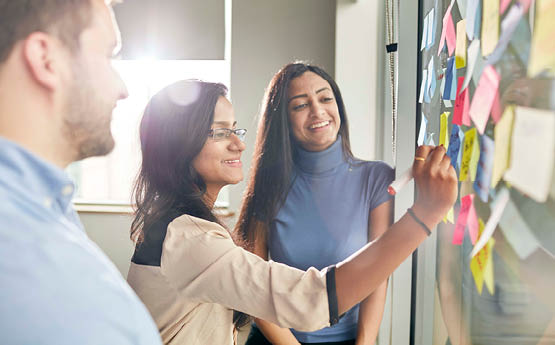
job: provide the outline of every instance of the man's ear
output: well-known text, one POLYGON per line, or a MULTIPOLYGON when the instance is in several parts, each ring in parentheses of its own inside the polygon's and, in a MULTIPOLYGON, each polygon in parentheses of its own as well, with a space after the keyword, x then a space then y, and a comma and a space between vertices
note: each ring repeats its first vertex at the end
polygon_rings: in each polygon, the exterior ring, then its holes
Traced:
POLYGON ((27 37, 23 43, 23 56, 25 63, 29 70, 31 77, 40 85, 50 90, 56 89, 60 81, 62 71, 60 69, 60 60, 63 55, 61 43, 56 39, 46 33, 38 32, 34 32, 27 37))

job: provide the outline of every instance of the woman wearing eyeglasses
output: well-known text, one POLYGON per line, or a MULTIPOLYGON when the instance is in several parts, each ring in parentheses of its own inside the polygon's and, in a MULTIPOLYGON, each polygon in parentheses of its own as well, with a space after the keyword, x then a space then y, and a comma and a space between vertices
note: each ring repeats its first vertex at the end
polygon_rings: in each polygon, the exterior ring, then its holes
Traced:
POLYGON ((231 103, 226 98, 226 89, 224 85, 197 81, 181 81, 164 88, 149 101, 140 125, 142 163, 135 189, 137 209, 130 236, 137 242, 128 276, 129 283, 148 308, 159 329, 164 344, 233 344, 236 326, 246 323, 244 313, 289 328, 311 331, 337 323, 340 315, 371 294, 426 237, 423 227, 434 228, 456 199, 456 178, 443 148, 420 147, 416 154, 423 159, 415 161, 413 173, 420 191, 418 200, 413 207, 420 220, 405 215, 382 237, 347 260, 321 269, 310 268, 305 271, 262 259, 237 245, 230 233, 211 210, 222 186, 242 180, 241 155, 246 146, 242 141, 246 131, 235 128, 236 123, 231 103))

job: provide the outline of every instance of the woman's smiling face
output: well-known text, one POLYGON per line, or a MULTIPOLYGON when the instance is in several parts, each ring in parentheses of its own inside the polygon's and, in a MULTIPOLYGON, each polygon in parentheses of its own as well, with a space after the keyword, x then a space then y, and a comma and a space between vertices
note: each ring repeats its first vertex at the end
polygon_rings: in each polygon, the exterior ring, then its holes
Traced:
POLYGON ((327 148, 336 141, 341 122, 338 108, 334 94, 330 85, 327 81, 315 73, 308 71, 291 81, 288 90, 288 113, 292 131, 295 138, 302 148, 308 151, 321 151, 327 148))

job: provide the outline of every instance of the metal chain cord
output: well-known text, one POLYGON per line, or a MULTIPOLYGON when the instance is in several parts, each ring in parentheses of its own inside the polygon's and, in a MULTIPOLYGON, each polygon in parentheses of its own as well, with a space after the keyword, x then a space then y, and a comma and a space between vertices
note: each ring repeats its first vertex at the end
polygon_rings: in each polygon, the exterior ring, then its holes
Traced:
MULTIPOLYGON (((398 102, 397 98, 398 56, 396 47, 394 51, 388 51, 390 78, 391 101, 392 111, 392 158, 395 165, 396 163, 396 149, 397 127, 397 106, 398 102)), ((389 45, 397 44, 398 40, 398 32, 399 4, 399 0, 386 0, 385 4, 386 10, 387 41, 386 44, 389 45)))
MULTIPOLYGON (((392 156, 393 162, 396 166, 396 149, 397 127, 397 90, 398 60, 397 47, 393 50, 387 49, 387 53, 389 61, 390 82, 392 115, 392 156)), ((385 3, 386 16, 387 36, 386 46, 398 45, 398 34, 399 0, 386 0, 385 3)), ((393 337, 393 310, 391 310, 390 315, 389 344, 391 344, 393 337)), ((394 292, 394 279, 390 279, 391 292, 394 292)))

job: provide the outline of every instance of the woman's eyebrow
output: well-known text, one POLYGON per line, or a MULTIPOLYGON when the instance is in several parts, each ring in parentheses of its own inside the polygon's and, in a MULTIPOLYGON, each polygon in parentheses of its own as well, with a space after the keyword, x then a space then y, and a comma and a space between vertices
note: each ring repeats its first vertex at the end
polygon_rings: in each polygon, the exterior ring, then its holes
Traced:
MULTIPOLYGON (((213 125, 216 125, 229 126, 230 122, 226 121, 215 121, 214 120, 213 125)), ((237 122, 238 121, 234 121, 231 127, 236 126, 237 122)))
MULTIPOLYGON (((297 98, 308 97, 308 95, 306 94, 300 94, 295 96, 294 96, 289 99, 288 102, 288 103, 292 101, 292 100, 297 98)), ((324 87, 320 89, 319 89, 315 92, 316 94, 321 92, 325 90, 332 90, 328 87, 324 87)))

